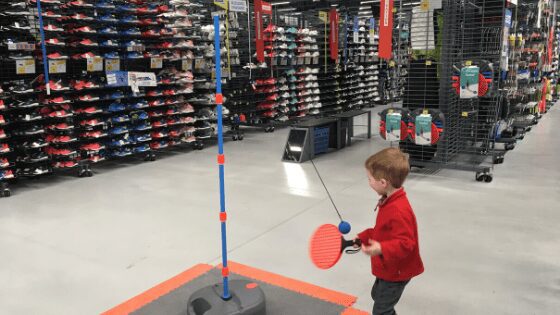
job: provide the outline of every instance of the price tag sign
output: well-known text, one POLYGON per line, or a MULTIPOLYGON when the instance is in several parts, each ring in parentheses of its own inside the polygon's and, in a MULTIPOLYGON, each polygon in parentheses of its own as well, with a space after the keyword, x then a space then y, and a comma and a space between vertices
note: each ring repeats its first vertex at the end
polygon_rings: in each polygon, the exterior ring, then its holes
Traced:
POLYGON ((431 60, 427 60, 426 62, 426 66, 431 66, 432 65, 432 61, 431 60))
POLYGON ((66 60, 50 60, 48 61, 49 65, 49 73, 66 73, 66 60))
POLYGON ((472 61, 469 60, 465 62, 466 67, 467 66, 471 66, 472 65, 472 61))
POLYGON ((422 0, 420 6, 423 11, 428 11, 430 5, 430 1, 428 0, 422 0))
POLYGON ((120 59, 105 59, 105 71, 120 71, 120 59))
POLYGON ((112 74, 107 74, 107 83, 108 85, 112 85, 117 84, 117 78, 115 73, 110 73, 112 74))
POLYGON ((21 60, 16 60, 16 73, 19 74, 34 74, 35 72, 35 60, 33 59, 25 59, 21 60))
POLYGON ((319 11, 319 19, 324 22, 326 23, 328 20, 328 12, 326 11, 319 11))
POLYGON ((189 60, 182 60, 182 70, 184 71, 188 71, 192 70, 193 66, 193 64, 192 60, 188 59, 189 60))
POLYGON ((159 57, 153 57, 155 58, 151 58, 151 66, 149 66, 153 69, 161 69, 163 66, 163 58, 159 57))
POLYGON ((389 63, 390 68, 391 67, 395 67, 395 63, 392 59, 389 63))
POLYGON ((428 115, 429 114, 429 110, 425 109, 423 111, 423 115, 428 115))
POLYGON ((103 58, 99 57, 94 57, 92 58, 87 58, 87 70, 88 72, 103 71, 103 58))
POLYGON ((462 112, 462 117, 468 117, 469 115, 469 113, 467 112, 462 112))

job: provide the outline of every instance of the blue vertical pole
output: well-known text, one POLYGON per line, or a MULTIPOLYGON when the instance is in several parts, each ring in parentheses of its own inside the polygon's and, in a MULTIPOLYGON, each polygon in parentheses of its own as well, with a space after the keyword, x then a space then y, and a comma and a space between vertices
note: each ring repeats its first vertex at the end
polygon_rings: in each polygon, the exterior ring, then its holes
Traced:
POLYGON ((227 259, 227 240, 226 221, 224 171, 224 161, 225 163, 223 147, 223 126, 222 103, 223 101, 221 85, 221 56, 220 33, 220 27, 219 18, 216 14, 213 18, 215 34, 214 42, 215 54, 215 64, 216 96, 217 113, 218 123, 218 156, 219 170, 220 192, 220 212, 222 244, 222 263, 223 267, 222 271, 223 279, 223 299, 229 299, 231 296, 229 291, 227 259))
POLYGON ((37 0, 37 5, 39 24, 39 29, 41 40, 41 46, 43 62, 44 67, 44 71, 46 86, 47 95, 50 95, 50 90, 48 66, 48 62, 46 50, 46 46, 45 41, 46 41, 44 31, 44 27, 42 15, 41 2, 40 0, 37 0))

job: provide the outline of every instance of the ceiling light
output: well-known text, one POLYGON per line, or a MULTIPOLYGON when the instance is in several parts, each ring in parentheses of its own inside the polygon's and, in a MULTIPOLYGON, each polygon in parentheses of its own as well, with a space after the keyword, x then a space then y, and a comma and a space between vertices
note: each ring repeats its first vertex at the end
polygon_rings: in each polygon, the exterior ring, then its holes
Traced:
POLYGON ((278 3, 274 3, 270 4, 273 6, 280 5, 290 4, 290 2, 276 2, 278 3))

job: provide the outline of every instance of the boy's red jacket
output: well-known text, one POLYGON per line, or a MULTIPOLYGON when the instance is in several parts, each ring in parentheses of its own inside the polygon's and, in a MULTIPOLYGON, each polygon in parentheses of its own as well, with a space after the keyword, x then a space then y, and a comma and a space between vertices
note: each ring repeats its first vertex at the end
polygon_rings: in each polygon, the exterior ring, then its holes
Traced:
POLYGON ((372 273, 378 278, 388 281, 406 281, 420 274, 425 270, 419 252, 419 245, 416 219, 403 188, 395 192, 386 199, 380 202, 375 226, 362 232, 358 236, 363 244, 369 244, 369 240, 375 240, 381 244, 382 251, 382 255, 378 256, 372 256, 371 261, 372 273))

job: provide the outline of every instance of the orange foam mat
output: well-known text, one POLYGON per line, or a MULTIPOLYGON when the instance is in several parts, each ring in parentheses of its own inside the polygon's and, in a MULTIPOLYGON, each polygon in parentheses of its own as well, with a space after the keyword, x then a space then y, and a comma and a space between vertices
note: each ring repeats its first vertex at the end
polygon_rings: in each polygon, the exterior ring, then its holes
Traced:
MULTIPOLYGON (((357 297, 311 284, 297 280, 289 278, 276 274, 237 263, 228 261, 228 267, 230 272, 244 276, 249 278, 280 287, 316 298, 328 302, 348 307, 356 303, 357 297)), ((217 268, 222 268, 221 264, 217 266, 217 268)))
POLYGON ((364 311, 352 308, 348 308, 340 315, 370 315, 371 313, 364 311))
POLYGON ((166 294, 180 287, 181 286, 213 269, 213 266, 206 264, 198 264, 174 277, 138 295, 115 307, 101 314, 102 315, 122 315, 129 314, 139 309, 166 294))

